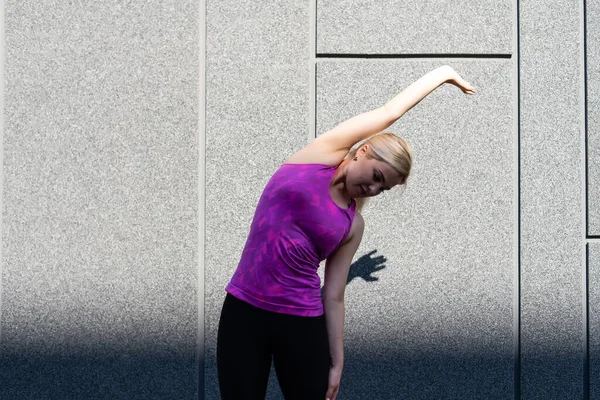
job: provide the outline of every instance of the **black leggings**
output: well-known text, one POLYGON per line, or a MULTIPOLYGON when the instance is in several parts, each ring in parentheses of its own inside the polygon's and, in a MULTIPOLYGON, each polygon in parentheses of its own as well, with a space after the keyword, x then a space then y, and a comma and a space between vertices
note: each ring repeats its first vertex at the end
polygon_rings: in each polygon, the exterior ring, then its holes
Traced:
POLYGON ((305 400, 325 400, 328 383, 330 356, 325 317, 303 317, 272 312, 257 308, 227 293, 223 306, 219 323, 217 343, 217 362, 219 383, 222 400, 264 400, 271 366, 271 359, 273 359, 278 380, 283 394, 286 400, 300 399, 305 400))

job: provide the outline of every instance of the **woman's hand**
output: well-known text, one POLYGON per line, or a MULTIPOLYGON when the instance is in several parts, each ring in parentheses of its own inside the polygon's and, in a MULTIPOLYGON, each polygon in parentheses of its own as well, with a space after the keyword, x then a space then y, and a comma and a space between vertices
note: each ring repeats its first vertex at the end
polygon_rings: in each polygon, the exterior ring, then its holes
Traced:
POLYGON ((332 365, 329 372, 329 379, 328 388, 326 396, 326 400, 335 400, 339 391, 340 379, 341 381, 342 368, 332 365))
POLYGON ((447 69, 450 77, 446 82, 454 85, 458 87, 466 94, 473 95, 475 91, 471 84, 462 78, 455 70, 448 66, 445 66, 447 69))

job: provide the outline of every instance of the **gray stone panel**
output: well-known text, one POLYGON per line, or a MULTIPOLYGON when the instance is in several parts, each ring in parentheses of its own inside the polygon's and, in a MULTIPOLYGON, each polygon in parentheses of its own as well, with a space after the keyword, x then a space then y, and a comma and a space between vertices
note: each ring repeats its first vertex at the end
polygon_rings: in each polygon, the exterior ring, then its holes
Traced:
MULTIPOLYGON (((258 198, 271 175, 287 157, 307 144, 310 100, 309 95, 310 70, 309 59, 309 15, 308 2, 225 1, 206 1, 206 24, 207 28, 206 49, 206 192, 205 314, 206 399, 219 399, 219 394, 216 370, 216 339, 219 316, 225 295, 224 289, 236 268, 245 242, 258 198)), ((275 399, 279 390, 277 382, 271 375, 268 399, 275 399)))
POLYGON ((150 2, 137 0, 128 2, 5 2, 5 103, 3 147, 2 296, 0 359, 0 399, 143 399, 194 398, 198 395, 197 339, 198 241, 198 124, 199 14, 197 1, 181 0, 150 2))
POLYGON ((339 1, 317 1, 317 53, 386 54, 455 54, 459 53, 480 54, 512 54, 513 0, 487 0, 429 1, 395 0, 384 1, 341 0, 339 1))
POLYGON ((587 7, 587 82, 588 132, 587 130, 588 149, 588 235, 600 236, 600 3, 597 1, 591 1, 587 0, 587 7))
MULTIPOLYGON (((406 138, 414 155, 413 169, 405 193, 392 190, 371 200, 364 211, 365 233, 351 269, 346 295, 345 367, 339 399, 385 399, 396 398, 419 399, 511 399, 514 391, 513 285, 516 254, 515 178, 516 174, 514 134, 512 60, 471 60, 447 62, 476 87, 476 96, 466 96, 453 85, 442 85, 387 130, 406 138)), ((323 133, 349 117, 381 105, 427 72, 441 65, 439 61, 395 60, 347 61, 320 61, 317 66, 317 133, 323 133)))
POLYGON ((582 233, 584 229, 583 174, 581 93, 583 85, 581 67, 581 2, 573 0, 559 3, 540 1, 520 2, 520 148, 521 168, 520 187, 521 255, 521 393, 523 399, 570 399, 583 398, 583 279, 582 233))
POLYGON ((590 399, 595 400, 600 399, 600 243, 590 243, 588 246, 588 286, 589 332, 589 363, 590 369, 589 373, 590 379, 590 399))

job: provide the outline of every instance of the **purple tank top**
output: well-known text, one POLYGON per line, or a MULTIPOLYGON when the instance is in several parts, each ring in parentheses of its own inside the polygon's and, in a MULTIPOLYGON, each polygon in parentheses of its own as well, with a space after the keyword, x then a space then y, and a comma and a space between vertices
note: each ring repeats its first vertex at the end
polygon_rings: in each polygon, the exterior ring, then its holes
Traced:
POLYGON ((272 176, 259 199, 246 243, 236 270, 225 290, 232 295, 259 308, 280 313, 304 316, 319 316, 323 314, 323 307, 320 295, 320 279, 317 272, 320 263, 336 250, 349 233, 355 213, 355 201, 346 209, 340 207, 330 198, 329 185, 338 167, 319 164, 283 164, 272 176))

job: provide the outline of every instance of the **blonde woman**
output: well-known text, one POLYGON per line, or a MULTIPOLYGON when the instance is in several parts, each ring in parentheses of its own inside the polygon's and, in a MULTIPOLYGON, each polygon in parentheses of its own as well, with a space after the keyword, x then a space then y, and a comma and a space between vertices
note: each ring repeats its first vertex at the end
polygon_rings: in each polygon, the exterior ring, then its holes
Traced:
POLYGON ((272 360, 274 364, 280 386, 286 399, 317 400, 335 400, 339 389, 343 366, 344 293, 350 266, 363 234, 364 222, 360 210, 365 199, 400 185, 405 185, 410 173, 412 162, 411 150, 405 140, 390 133, 375 135, 386 129, 442 83, 454 84, 467 94, 474 94, 474 88, 449 66, 443 66, 426 74, 382 106, 349 119, 320 136, 286 160, 270 179, 258 203, 247 241, 236 270, 227 287, 218 329, 217 354, 219 385, 223 399, 264 399, 272 360), (326 260, 322 300, 317 270, 322 260, 326 260), (353 145, 370 138, 354 151, 353 145))

